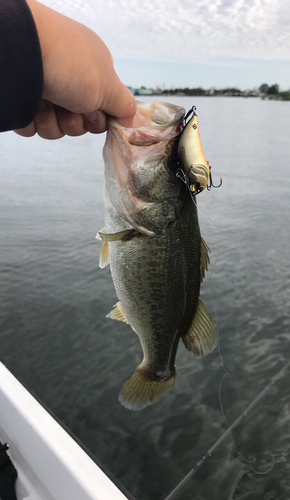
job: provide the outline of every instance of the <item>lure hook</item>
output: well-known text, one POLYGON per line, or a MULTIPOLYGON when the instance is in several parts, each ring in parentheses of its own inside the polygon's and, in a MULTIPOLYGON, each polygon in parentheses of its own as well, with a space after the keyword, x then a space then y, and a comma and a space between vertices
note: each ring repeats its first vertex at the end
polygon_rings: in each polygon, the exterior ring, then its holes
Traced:
POLYGON ((211 169, 212 167, 209 165, 208 164, 209 168, 209 182, 207 186, 207 190, 210 191, 212 187, 215 188, 219 188, 222 184, 222 179, 220 176, 220 181, 219 185, 214 185, 213 182, 212 178, 211 169))
POLYGON ((195 116, 196 114, 196 106, 192 106, 192 107, 187 113, 184 118, 184 128, 185 128, 188 122, 188 118, 192 116, 190 115, 195 116))
MULTIPOLYGON (((198 183, 198 186, 194 186, 194 185, 189 183, 188 173, 187 176, 184 171, 180 168, 178 168, 178 169, 176 172, 176 177, 177 177, 185 184, 191 195, 191 196, 195 196, 201 192, 201 191, 198 183)), ((190 172, 192 166, 189 171, 190 172)))

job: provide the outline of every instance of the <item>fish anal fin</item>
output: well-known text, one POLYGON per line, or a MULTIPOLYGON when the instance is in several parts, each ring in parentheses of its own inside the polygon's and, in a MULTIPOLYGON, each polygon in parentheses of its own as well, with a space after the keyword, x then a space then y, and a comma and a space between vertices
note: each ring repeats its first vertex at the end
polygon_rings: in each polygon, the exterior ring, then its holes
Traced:
POLYGON ((124 313, 123 308, 120 301, 114 307, 114 308, 106 317, 111 319, 121 321, 126 323, 129 324, 129 323, 124 313))
POLYGON ((135 411, 139 411, 146 407, 155 403, 163 393, 167 391, 174 383, 176 376, 175 370, 171 377, 164 379, 157 376, 150 376, 142 364, 141 364, 129 378, 125 383, 119 395, 119 400, 125 408, 135 411))
POLYGON ((213 350, 216 345, 216 341, 215 328, 211 318, 199 296, 198 305, 191 324, 189 329, 186 334, 182 336, 182 339, 186 348, 194 354, 200 356, 205 355, 209 353, 213 350))
POLYGON ((209 256, 210 250, 203 238, 201 238, 201 247, 200 266, 200 279, 202 283, 205 273, 208 269, 208 266, 210 262, 210 260, 209 256))

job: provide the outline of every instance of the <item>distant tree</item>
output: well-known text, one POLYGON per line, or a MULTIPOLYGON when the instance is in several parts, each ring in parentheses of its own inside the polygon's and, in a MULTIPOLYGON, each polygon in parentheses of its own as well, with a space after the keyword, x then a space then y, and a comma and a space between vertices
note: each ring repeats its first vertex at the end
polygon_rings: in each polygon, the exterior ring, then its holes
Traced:
POLYGON ((279 85, 277 84, 270 86, 267 93, 272 95, 280 93, 279 92, 279 85))
POLYGON ((288 92, 284 92, 280 93, 280 98, 284 101, 290 101, 290 91, 288 92))
POLYGON ((204 95, 205 91, 204 92, 203 88, 199 87, 197 88, 192 89, 192 95, 204 95))
POLYGON ((259 91, 262 93, 263 93, 267 94, 269 89, 269 88, 268 84, 265 83, 263 84, 259 87, 259 91))

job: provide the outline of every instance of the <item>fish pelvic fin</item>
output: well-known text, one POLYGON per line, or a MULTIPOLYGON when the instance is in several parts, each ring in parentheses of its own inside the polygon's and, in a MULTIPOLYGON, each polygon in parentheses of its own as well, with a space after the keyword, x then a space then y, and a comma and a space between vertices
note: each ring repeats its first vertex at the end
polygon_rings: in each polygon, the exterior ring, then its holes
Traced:
POLYGON ((149 372, 148 373, 142 363, 129 378, 125 383, 119 395, 119 400, 125 408, 135 411, 139 411, 150 405, 154 404, 164 392, 166 392, 174 383, 176 376, 175 370, 171 377, 165 379, 157 376, 157 375, 152 376, 149 372))
POLYGON ((198 301, 198 305, 188 332, 182 336, 182 339, 186 348, 194 354, 200 356, 205 355, 209 353, 213 350, 217 343, 216 339, 215 328, 213 322, 200 297, 199 297, 198 301))
MULTIPOLYGON (((106 267, 108 265, 109 261, 109 247, 108 242, 104 241, 102 245, 99 260, 99 267, 102 269, 106 267)), ((97 233, 96 238, 97 239, 102 240, 100 234, 105 235, 106 233, 105 227, 97 233)))
POLYGON ((99 267, 102 269, 106 267, 109 263, 110 259, 109 258, 109 247, 108 242, 103 242, 100 254, 99 261, 99 267))
POLYGON ((205 274, 205 273, 208 269, 208 266, 210 262, 209 253, 211 252, 210 249, 202 237, 201 240, 201 247, 200 266, 200 279, 202 284, 205 274))
POLYGON ((126 323, 129 324, 129 323, 125 315, 121 302, 118 302, 114 307, 114 308, 106 317, 111 319, 121 321, 126 323))

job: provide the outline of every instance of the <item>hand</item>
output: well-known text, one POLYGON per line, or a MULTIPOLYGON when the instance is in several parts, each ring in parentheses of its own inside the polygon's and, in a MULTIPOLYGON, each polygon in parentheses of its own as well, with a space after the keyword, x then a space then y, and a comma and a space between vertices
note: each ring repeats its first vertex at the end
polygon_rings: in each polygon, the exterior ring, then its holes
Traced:
POLYGON ((130 126, 136 111, 136 102, 134 96, 120 80, 114 70, 112 56, 104 43, 93 31, 81 24, 53 10, 34 0, 27 0, 35 21, 39 36, 43 59, 44 79, 43 97, 37 114, 33 122, 29 126, 14 131, 18 134, 25 137, 31 137, 36 133, 45 139, 57 139, 62 137, 66 134, 72 136, 82 135, 88 131, 92 133, 103 133, 106 129, 106 113, 116 117, 123 126, 130 126))

